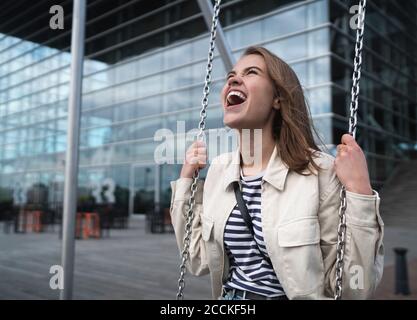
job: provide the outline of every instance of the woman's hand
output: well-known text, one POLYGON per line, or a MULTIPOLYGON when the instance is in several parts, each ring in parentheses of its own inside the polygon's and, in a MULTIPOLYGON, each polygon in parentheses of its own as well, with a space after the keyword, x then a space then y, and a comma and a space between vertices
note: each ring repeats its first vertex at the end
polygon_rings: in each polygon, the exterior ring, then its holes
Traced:
POLYGON ((334 164, 336 173, 341 183, 345 186, 347 191, 367 195, 372 195, 373 193, 370 181, 366 159, 362 150, 353 137, 349 134, 343 134, 341 141, 342 143, 337 146, 337 155, 334 164))
POLYGON ((186 153, 185 161, 182 168, 180 175, 181 178, 193 178, 194 172, 198 169, 202 169, 206 166, 207 158, 206 144, 203 141, 197 140, 190 146, 186 153))

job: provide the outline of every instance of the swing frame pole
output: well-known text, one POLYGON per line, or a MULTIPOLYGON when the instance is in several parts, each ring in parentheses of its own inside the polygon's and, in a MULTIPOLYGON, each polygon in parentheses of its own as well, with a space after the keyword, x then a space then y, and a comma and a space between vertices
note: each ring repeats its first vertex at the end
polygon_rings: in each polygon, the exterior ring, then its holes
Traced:
POLYGON ((86 0, 75 0, 73 6, 72 40, 71 41, 71 70, 70 89, 68 109, 67 139, 65 169, 64 199, 63 210, 63 224, 62 228, 63 232, 62 243, 62 265, 64 272, 63 280, 64 287, 60 294, 60 300, 71 300, 73 292, 73 280, 75 249, 75 223, 77 203, 78 169, 79 155, 78 156, 79 142, 79 130, 80 124, 81 102, 83 67, 85 28, 86 6, 86 0))

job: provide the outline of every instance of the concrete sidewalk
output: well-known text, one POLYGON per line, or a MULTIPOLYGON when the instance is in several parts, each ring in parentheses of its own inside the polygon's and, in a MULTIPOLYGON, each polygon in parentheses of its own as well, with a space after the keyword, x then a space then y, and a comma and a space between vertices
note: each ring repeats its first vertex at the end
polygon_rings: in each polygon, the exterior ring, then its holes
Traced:
MULTIPOLYGON (((74 293, 74 299, 175 299, 177 287, 179 254, 173 234, 150 234, 145 232, 145 221, 136 218, 130 221, 130 228, 126 230, 111 230, 111 237, 98 240, 76 240, 76 249, 74 293)), ((59 295, 58 291, 50 289, 49 282, 51 275, 48 270, 52 265, 60 264, 61 244, 57 232, 18 234, 5 234, 0 231, 0 299, 57 299, 59 295)), ((417 299, 417 239, 415 230, 387 226, 385 230, 386 267, 382 281, 374 299, 417 299), (394 295, 394 266, 395 258, 392 248, 403 247, 410 249, 408 256, 411 296, 406 297, 394 295)), ((185 295, 185 299, 211 299, 211 293, 209 277, 193 277, 187 273, 185 295)))
MULTIPOLYGON (((110 238, 82 240, 76 240, 76 247, 74 285, 74 299, 108 299, 112 300, 123 299, 175 299, 177 290, 177 281, 179 274, 179 253, 173 234, 150 234, 145 232, 145 220, 136 218, 129 220, 130 228, 122 230, 111 230, 110 238)), ((59 294, 58 290, 52 290, 49 285, 50 277, 49 270, 52 265, 59 265, 61 261, 61 243, 57 232, 17 234, 5 234, 0 231, 0 299, 58 299, 59 294)), ((208 276, 198 278, 187 274, 186 282, 185 299, 211 299, 211 294, 208 276)))
POLYGON ((374 299, 377 300, 417 300, 417 258, 408 262, 408 272, 410 291, 411 294, 406 296, 404 295, 395 295, 395 266, 388 266, 384 268, 384 274, 380 284, 375 294, 374 299))

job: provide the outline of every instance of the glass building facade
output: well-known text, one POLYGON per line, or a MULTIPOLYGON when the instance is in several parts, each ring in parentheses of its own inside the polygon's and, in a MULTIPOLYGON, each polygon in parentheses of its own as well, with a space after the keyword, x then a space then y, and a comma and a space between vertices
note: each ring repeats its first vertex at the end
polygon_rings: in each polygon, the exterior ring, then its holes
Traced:
MULTIPOLYGON (((183 123, 185 132, 198 126, 209 38, 202 14, 196 0, 120 1, 88 0, 80 140, 79 187, 79 205, 93 207, 105 203, 113 204, 123 215, 148 212, 158 203, 164 208, 169 207, 170 193, 169 181, 177 179, 181 164, 155 164, 154 153, 161 141, 155 141, 155 133, 163 127, 179 135, 178 124, 183 123)), ((0 201, 18 204, 47 206, 58 210, 62 206, 70 71, 71 1, 61 1, 65 16, 64 30, 52 30, 49 26, 49 8, 57 2, 42 1, 27 8, 19 2, 3 1, 0 5, 0 158, 0 201)), ((236 59, 249 45, 262 45, 288 62, 298 75, 305 91, 315 126, 329 149, 333 151, 347 127, 355 33, 349 26, 352 15, 348 10, 355 1, 321 0, 295 1, 265 0, 229 0, 222 3, 221 22, 228 42, 236 59)), ((409 157, 417 138, 417 1, 368 0, 359 115, 358 141, 366 152, 373 185, 377 188, 381 186, 395 166, 409 157)), ((220 94, 227 73, 216 50, 206 128, 223 128, 220 94)))

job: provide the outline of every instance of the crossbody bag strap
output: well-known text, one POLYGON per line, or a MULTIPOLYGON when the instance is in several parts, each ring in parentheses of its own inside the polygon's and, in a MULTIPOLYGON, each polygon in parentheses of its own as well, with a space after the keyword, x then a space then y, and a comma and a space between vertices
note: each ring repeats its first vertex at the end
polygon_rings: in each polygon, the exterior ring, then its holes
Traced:
POLYGON ((267 262, 272 265, 271 261, 270 260, 259 247, 255 238, 255 232, 254 232, 252 220, 249 214, 246 204, 244 200, 241 192, 239 183, 236 180, 233 184, 236 200, 243 219, 245 223, 252 235, 256 244, 257 244, 260 253, 267 262))

